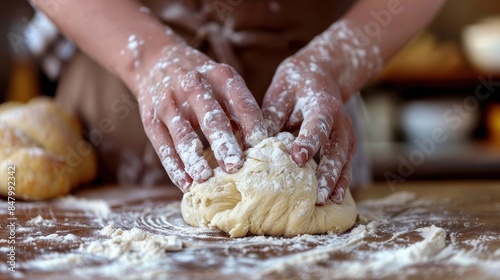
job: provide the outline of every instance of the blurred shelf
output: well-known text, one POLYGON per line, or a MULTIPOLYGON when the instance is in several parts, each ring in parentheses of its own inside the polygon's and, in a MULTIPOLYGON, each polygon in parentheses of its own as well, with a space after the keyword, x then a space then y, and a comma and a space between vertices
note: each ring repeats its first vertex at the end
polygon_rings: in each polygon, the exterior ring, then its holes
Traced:
POLYGON ((500 81, 500 73, 486 73, 478 71, 471 67, 463 66, 452 69, 442 71, 435 69, 429 69, 426 71, 421 70, 412 72, 409 70, 394 71, 389 75, 380 77, 374 82, 378 85, 382 86, 405 87, 410 87, 415 86, 422 87, 426 86, 439 87, 450 87, 454 88, 459 87, 465 87, 476 86, 480 84, 479 76, 487 80, 491 76, 494 81, 500 81))
POLYGON ((487 73, 480 70, 471 65, 465 56, 461 45, 455 42, 439 40, 434 34, 428 33, 422 33, 398 53, 388 64, 374 81, 376 85, 403 87, 421 86, 444 87, 452 87, 475 86, 480 84, 478 77, 488 77, 492 76, 500 78, 500 73, 487 73))
POLYGON ((486 143, 452 144, 444 143, 437 147, 433 153, 425 156, 422 164, 412 164, 409 160, 409 155, 413 152, 420 149, 416 146, 403 143, 371 143, 367 145, 372 159, 374 171, 374 176, 376 180, 385 180, 384 173, 389 172, 398 175, 408 175, 400 173, 398 169, 404 164, 401 162, 408 161, 415 170, 408 176, 401 176, 409 180, 448 179, 500 179, 500 147, 491 145, 486 143))

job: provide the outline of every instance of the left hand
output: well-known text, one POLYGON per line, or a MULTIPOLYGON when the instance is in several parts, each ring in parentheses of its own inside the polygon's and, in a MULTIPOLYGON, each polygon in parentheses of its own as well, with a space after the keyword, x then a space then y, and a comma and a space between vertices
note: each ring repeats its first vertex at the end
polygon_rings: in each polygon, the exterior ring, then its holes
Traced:
MULTIPOLYGON (((304 166, 320 150, 320 161, 317 171, 317 177, 319 184, 316 205, 324 205, 329 197, 338 205, 343 202, 345 192, 349 185, 352 177, 351 162, 355 149, 355 138, 350 118, 344 109, 341 90, 336 81, 342 77, 342 67, 331 67, 326 59, 320 59, 323 54, 319 48, 307 47, 295 55, 290 57, 281 63, 264 98, 263 105, 263 111, 264 117, 267 122, 270 135, 274 135, 285 128, 290 129, 300 127, 300 132, 292 147, 291 154, 294 161, 300 166, 304 166)), ((340 53, 332 56, 332 60, 345 60, 344 56, 340 53)), ((344 63, 335 63, 341 65, 344 63)))

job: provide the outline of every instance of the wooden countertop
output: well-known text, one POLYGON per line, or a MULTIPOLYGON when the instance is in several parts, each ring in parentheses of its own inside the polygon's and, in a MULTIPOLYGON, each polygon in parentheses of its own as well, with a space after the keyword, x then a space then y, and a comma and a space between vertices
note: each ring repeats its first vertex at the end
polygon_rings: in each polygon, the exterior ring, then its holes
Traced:
POLYGON ((16 229, 15 238, 16 273, 7 272, 9 230, 6 226, 9 215, 5 199, 1 201, 0 262, 3 277, 18 277, 28 279, 119 279, 174 278, 232 279, 237 278, 292 279, 306 278, 351 279, 358 278, 420 279, 425 278, 494 279, 500 275, 500 181, 487 182, 425 182, 401 184, 394 192, 383 184, 353 191, 361 216, 352 230, 340 235, 330 234, 289 238, 277 237, 251 237, 232 239, 223 234, 208 230, 198 230, 199 234, 192 234, 191 229, 183 223, 178 207, 180 193, 173 187, 97 187, 74 192, 73 197, 45 202, 15 202, 16 229), (151 234, 178 236, 184 243, 184 250, 176 252, 166 252, 153 261, 144 262, 136 259, 126 265, 118 260, 83 254, 81 249, 93 242, 107 240, 97 233, 109 223, 121 229, 140 228, 151 234), (82 255, 78 262, 71 261, 77 255, 82 255))

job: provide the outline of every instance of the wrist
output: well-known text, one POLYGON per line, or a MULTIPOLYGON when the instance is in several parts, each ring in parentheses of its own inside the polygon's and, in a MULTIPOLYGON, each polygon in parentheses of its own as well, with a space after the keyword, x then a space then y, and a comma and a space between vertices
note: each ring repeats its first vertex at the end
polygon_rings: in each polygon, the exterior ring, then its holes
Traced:
POLYGON ((162 57, 166 49, 186 45, 185 41, 171 31, 170 27, 163 27, 163 29, 155 35, 146 37, 142 34, 132 34, 128 37, 124 48, 120 52, 119 64, 116 68, 117 74, 122 80, 136 96, 139 94, 140 90, 139 91, 140 84, 152 74, 151 72, 162 57))
POLYGON ((304 51, 310 54, 311 60, 315 60, 326 73, 337 83, 344 103, 367 82, 377 74, 383 68, 383 61, 380 55, 380 51, 376 42, 363 42, 356 32, 356 28, 351 26, 347 21, 343 20, 333 24, 325 31, 314 39, 305 47, 304 51))

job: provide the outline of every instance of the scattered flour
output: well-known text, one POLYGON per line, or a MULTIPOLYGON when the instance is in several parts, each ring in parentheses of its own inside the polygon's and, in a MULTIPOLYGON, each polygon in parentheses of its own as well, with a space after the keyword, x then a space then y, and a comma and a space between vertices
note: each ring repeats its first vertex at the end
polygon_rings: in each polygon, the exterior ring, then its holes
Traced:
MULTIPOLYGON (((101 276, 117 276, 122 274, 124 270, 132 270, 136 268, 141 269, 158 260, 165 259, 167 252, 179 251, 183 249, 183 243, 177 236, 167 236, 148 233, 138 228, 133 228, 129 230, 118 229, 111 225, 107 225, 98 232, 99 239, 81 244, 80 247, 66 254, 59 253, 47 254, 39 259, 33 260, 26 263, 26 268, 47 271, 72 269, 70 271, 76 275, 81 275, 87 265, 91 267, 93 272, 89 274, 85 273, 90 279, 94 273, 101 276), (91 264, 96 261, 104 261, 107 265, 100 267, 92 267, 91 264), (107 239, 100 239, 103 237, 107 239)), ((69 234, 65 236, 60 236, 57 234, 52 234, 39 239, 50 239, 59 241, 70 240, 74 240, 76 236, 69 234)))
POLYGON ((144 231, 138 228, 133 228, 130 230, 117 229, 109 224, 100 231, 101 235, 111 238, 107 240, 98 240, 93 242, 88 245, 82 245, 78 251, 87 253, 93 256, 110 260, 117 260, 120 262, 136 263, 149 261, 149 260, 161 257, 168 251, 178 251, 182 250, 183 244, 181 240, 174 236, 167 236, 151 234, 144 231))
POLYGON ((106 218, 111 213, 111 209, 109 205, 106 201, 102 200, 94 200, 72 196, 68 196, 61 198, 56 201, 57 206, 73 209, 80 209, 93 214, 98 218, 106 218))
MULTIPOLYGON (((91 279, 98 277, 110 278, 123 277, 130 279, 157 279, 186 275, 186 267, 208 267, 222 275, 237 275, 247 278, 287 278, 283 275, 292 275, 297 278, 322 279, 412 278, 412 275, 421 275, 422 267, 443 268, 453 267, 450 278, 463 278, 469 270, 479 271, 494 278, 500 265, 500 251, 495 246, 500 240, 497 232, 483 231, 478 238, 469 238, 461 232, 452 230, 439 212, 429 212, 432 201, 419 198, 413 193, 400 192, 381 199, 362 201, 358 209, 361 215, 372 217, 367 221, 360 221, 349 231, 343 234, 303 235, 289 238, 281 237, 255 236, 231 239, 217 231, 190 227, 183 222, 180 212, 179 202, 129 205, 121 212, 115 207, 106 220, 107 225, 86 238, 58 232, 32 239, 33 243, 53 241, 82 244, 66 253, 46 253, 24 264, 27 269, 91 279), (423 212, 429 218, 427 223, 422 217, 423 212), (121 228, 133 228, 128 231, 121 228)), ((43 218, 34 217, 32 223, 40 222, 43 218)), ((85 211, 90 207, 79 206, 85 211)))
POLYGON ((400 191, 402 192, 397 192, 390 195, 381 199, 375 199, 365 200, 361 203, 366 206, 387 206, 402 205, 416 199, 416 197, 415 193, 404 191, 400 191))
POLYGON ((27 225, 36 226, 54 227, 54 221, 52 220, 45 219, 40 215, 37 216, 27 221, 27 225))
POLYGON ((39 236, 31 236, 26 238, 22 240, 22 243, 32 243, 37 242, 41 240, 53 241, 59 243, 75 242, 80 240, 80 238, 75 235, 70 233, 70 234, 61 235, 56 233, 55 233, 44 236, 43 235, 39 236))

